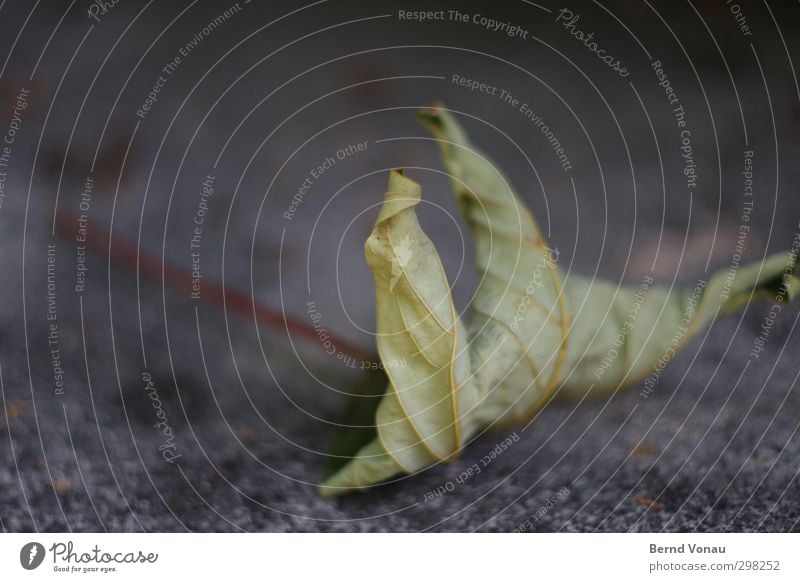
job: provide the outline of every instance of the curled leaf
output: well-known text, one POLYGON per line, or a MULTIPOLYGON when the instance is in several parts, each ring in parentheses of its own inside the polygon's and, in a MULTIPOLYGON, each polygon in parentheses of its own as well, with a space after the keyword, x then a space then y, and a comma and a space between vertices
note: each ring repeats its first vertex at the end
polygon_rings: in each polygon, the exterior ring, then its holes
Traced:
POLYGON ((459 420, 478 401, 474 383, 469 382, 470 368, 465 332, 455 312, 448 283, 436 250, 419 225, 413 208, 420 202, 420 186, 396 170, 390 173, 388 190, 378 218, 365 245, 365 256, 373 274, 376 289, 378 349, 390 383, 376 413, 377 437, 359 451, 355 459, 343 467, 324 484, 323 492, 329 494, 348 488, 367 485, 403 472, 412 472, 456 454, 464 444, 464 428, 459 420))
POLYGON ((456 457, 464 444, 486 427, 523 422, 552 396, 577 397, 589 391, 609 392, 642 378, 712 319, 762 295, 792 299, 800 290, 800 283, 793 271, 795 256, 775 255, 762 263, 740 268, 732 280, 727 270, 688 290, 672 290, 647 279, 640 287, 627 287, 559 271, 557 252, 549 248, 534 219, 499 170, 473 146, 456 120, 441 107, 423 110, 418 117, 438 141, 460 211, 472 232, 479 280, 466 325, 457 317, 439 255, 419 225, 413 208, 420 202, 420 186, 396 170, 391 172, 383 206, 364 248, 374 278, 376 293, 378 348, 390 382, 375 414, 376 436, 320 486, 323 494, 332 495, 361 488, 456 457))

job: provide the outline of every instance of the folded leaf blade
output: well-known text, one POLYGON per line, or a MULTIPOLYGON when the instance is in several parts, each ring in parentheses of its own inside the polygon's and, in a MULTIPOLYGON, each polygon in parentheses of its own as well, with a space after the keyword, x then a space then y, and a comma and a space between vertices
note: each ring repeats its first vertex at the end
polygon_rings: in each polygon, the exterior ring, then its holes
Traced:
MULTIPOLYGON (((392 465, 397 472, 413 472, 438 461, 450 460, 464 445, 461 418, 477 405, 468 387, 469 354, 463 341, 464 330, 459 321, 451 298, 449 284, 435 248, 418 223, 413 207, 420 202, 420 186, 397 171, 391 171, 387 192, 379 216, 365 245, 365 255, 374 277, 376 296, 378 349, 389 380, 387 391, 376 413, 378 439, 363 449, 342 471, 350 482, 371 474, 362 465, 371 463, 370 456, 376 457, 387 472, 392 465), (395 465, 386 462, 376 451, 385 452, 395 465)), ((325 486, 344 486, 334 477, 325 486)), ((372 483, 355 482, 356 487, 372 483)))
POLYGON ((573 399, 580 397, 590 389, 596 393, 608 393, 640 380, 654 372, 655 367, 670 360, 688 341, 717 317, 729 313, 754 299, 766 298, 790 301, 800 292, 800 279, 794 269, 796 256, 780 252, 761 263, 744 266, 733 272, 726 268, 714 273, 708 281, 701 281, 692 288, 671 288, 653 283, 652 279, 646 279, 640 287, 618 286, 605 281, 571 275, 567 296, 570 307, 577 315, 559 396, 573 399))
POLYGON ((421 111, 418 117, 437 139, 459 208, 473 235, 477 268, 481 277, 472 304, 473 315, 469 327, 472 359, 482 364, 476 371, 476 380, 488 395, 478 414, 482 424, 509 424, 527 418, 556 388, 568 341, 569 315, 563 294, 561 279, 553 255, 535 220, 499 169, 471 143, 464 131, 449 111, 436 107, 421 111))
POLYGON ((377 436, 321 487, 324 494, 334 494, 375 484, 400 473, 410 473, 455 456, 464 444, 485 428, 521 422, 554 396, 577 398, 591 392, 609 392, 643 378, 713 319, 763 295, 784 302, 800 294, 800 279, 795 273, 796 255, 777 255, 757 264, 718 273, 693 289, 671 289, 646 278, 641 286, 625 286, 560 271, 557 252, 549 248, 534 219, 498 169, 472 145, 453 115, 439 107, 421 111, 420 118, 438 141, 459 209, 473 234, 477 270, 480 276, 466 327, 457 317, 444 271, 435 248, 419 226, 413 209, 420 201, 420 187, 397 171, 390 172, 388 193, 364 249, 374 277, 377 309, 378 347, 390 381, 376 414, 377 436))

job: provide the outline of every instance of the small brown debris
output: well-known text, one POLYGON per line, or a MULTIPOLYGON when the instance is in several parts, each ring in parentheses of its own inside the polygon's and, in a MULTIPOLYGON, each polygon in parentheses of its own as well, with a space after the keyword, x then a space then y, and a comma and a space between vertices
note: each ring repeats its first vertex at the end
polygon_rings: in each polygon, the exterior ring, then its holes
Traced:
POLYGON ((238 432, 238 436, 243 442, 248 444, 253 442, 257 439, 258 433, 257 428, 247 425, 240 428, 238 432))
POLYGON ((643 505, 647 507, 652 510, 657 510, 663 507, 662 503, 652 499, 640 496, 634 498, 634 502, 639 505, 643 505))
POLYGON ((27 410, 27 403, 23 401, 19 400, 11 400, 6 403, 5 408, 5 414, 7 415, 9 422, 13 422, 22 414, 27 410))
POLYGON ((55 479, 51 482, 54 491, 59 494, 67 493, 71 491, 73 487, 72 483, 68 480, 63 480, 55 479))
POLYGON ((636 458, 647 458, 655 456, 656 452, 657 452, 655 448, 647 443, 643 442, 639 442, 632 450, 631 453, 631 457, 636 458))

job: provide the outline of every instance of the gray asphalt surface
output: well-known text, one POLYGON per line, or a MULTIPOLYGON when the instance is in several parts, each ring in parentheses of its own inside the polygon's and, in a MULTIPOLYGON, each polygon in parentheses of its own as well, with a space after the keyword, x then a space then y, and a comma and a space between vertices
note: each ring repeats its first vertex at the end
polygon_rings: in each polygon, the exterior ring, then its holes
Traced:
POLYGON ((8 531, 795 531, 800 519, 798 305, 784 306, 774 318, 763 353, 750 356, 771 305, 761 301, 717 322, 671 361, 647 399, 636 385, 609 398, 548 405, 529 425, 514 430, 520 439, 465 483, 458 477, 511 433, 484 434, 457 461, 362 493, 327 501, 315 492, 347 393, 363 378, 312 338, 254 321, 231 303, 206 302, 216 282, 308 324, 307 301, 315 301, 326 330, 368 352, 374 351, 374 297, 361 246, 376 215, 389 167, 402 166, 424 186, 420 221, 440 250, 459 308, 466 308, 472 287, 471 248, 448 190, 436 147, 413 119, 414 109, 438 99, 458 113, 477 144, 501 165, 535 213, 567 268, 636 285, 645 275, 692 286, 711 271, 790 247, 800 227, 799 94, 791 63, 800 62, 800 7, 740 2, 752 33, 744 34, 727 8, 648 4, 575 2, 578 25, 631 70, 627 78, 612 71, 556 21, 560 5, 441 4, 519 26, 529 35, 512 37, 473 23, 403 21, 397 14, 406 5, 330 1, 289 14, 304 5, 290 2, 266 8, 246 3, 209 28, 228 6, 204 2, 157 6, 125 1, 94 20, 82 6, 42 1, 31 14, 22 2, 1 9, 0 134, 7 134, 19 92, 29 88, 31 100, 19 119, 0 207, 0 385, 5 414, 0 416, 0 529, 8 531), (564 172, 545 136, 515 107, 493 95, 452 83, 454 74, 508 91, 539 113, 565 148, 574 168, 564 172), (650 63, 660 60, 685 112, 699 176, 697 189, 688 192, 676 117, 650 63), (345 146, 364 142, 365 150, 336 161, 314 181, 289 221, 284 215, 309 172, 345 146), (744 246, 737 250, 744 205, 743 151, 753 150, 754 205, 744 246), (194 262, 190 245, 207 175, 214 175, 194 262), (97 244, 81 261, 76 234, 82 212, 97 244), (175 281, 194 268, 201 272, 201 301, 175 281), (166 264, 163 282, 146 258, 136 271, 135 249, 166 264), (80 208, 87 175, 95 181, 88 209, 80 208), (48 243, 56 248, 48 303, 48 243), (78 264, 85 264, 86 290, 76 291, 78 264), (63 391, 54 378, 54 349, 63 375, 63 391), (164 81, 146 113, 141 109, 162 76, 164 81), (106 230, 117 236, 108 258, 106 230), (58 343, 48 342, 55 322, 58 343), (174 72, 163 71, 179 55, 174 72))

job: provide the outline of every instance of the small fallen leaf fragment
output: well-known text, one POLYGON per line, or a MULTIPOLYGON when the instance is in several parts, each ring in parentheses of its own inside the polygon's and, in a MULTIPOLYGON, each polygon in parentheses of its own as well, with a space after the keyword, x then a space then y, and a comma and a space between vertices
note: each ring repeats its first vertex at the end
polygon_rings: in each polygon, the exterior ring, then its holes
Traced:
POLYGON ((636 504, 645 506, 652 510, 657 510, 662 508, 663 504, 655 500, 641 496, 637 496, 634 500, 636 504))
POLYGON ((9 422, 13 422, 22 414, 27 410, 27 403, 23 401, 19 400, 11 400, 6 403, 5 408, 5 414, 7 415, 9 422))
POLYGON ((657 453, 656 449, 647 443, 644 442, 640 442, 632 449, 631 453, 631 457, 636 458, 647 458, 652 457, 657 453))
POLYGON ((63 480, 55 479, 51 482, 54 491, 59 494, 63 494, 72 491, 73 486, 70 480, 63 480))

